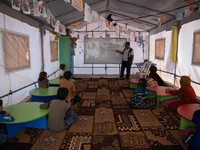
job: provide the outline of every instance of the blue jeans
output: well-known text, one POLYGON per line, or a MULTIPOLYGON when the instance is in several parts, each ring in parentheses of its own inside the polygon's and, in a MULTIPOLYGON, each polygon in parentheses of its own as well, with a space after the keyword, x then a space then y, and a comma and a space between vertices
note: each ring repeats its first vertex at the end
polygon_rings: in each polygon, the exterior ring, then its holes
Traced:
POLYGON ((129 61, 122 61, 121 73, 120 78, 123 79, 124 77, 124 73, 125 67, 127 71, 126 78, 129 79, 130 73, 130 71, 131 65, 129 61))
POLYGON ((77 121, 78 117, 77 113, 76 113, 72 116, 68 116, 64 118, 65 122, 65 129, 69 127, 68 126, 76 121, 77 121))
POLYGON ((7 135, 5 130, 4 129, 0 129, 0 144, 5 142, 7 139, 7 135))

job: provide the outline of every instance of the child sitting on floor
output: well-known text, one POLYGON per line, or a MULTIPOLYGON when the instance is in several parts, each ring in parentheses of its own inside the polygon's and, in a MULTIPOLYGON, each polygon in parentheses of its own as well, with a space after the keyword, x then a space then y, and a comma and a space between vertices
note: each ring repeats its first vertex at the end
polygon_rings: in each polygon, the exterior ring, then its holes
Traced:
POLYGON ((188 148, 188 150, 196 150, 200 148, 200 141, 199 143, 200 139, 200 110, 196 110, 198 111, 195 111, 193 115, 192 122, 196 124, 197 126, 196 131, 194 132, 190 132, 187 136, 187 140, 185 140, 185 143, 188 148))
POLYGON ((60 85, 60 87, 67 88, 69 92, 69 95, 71 99, 72 104, 74 104, 80 101, 82 99, 78 96, 75 96, 76 88, 75 89, 75 84, 70 81, 72 78, 72 73, 70 71, 66 71, 64 74, 64 78, 67 80, 61 80, 60 85))
POLYGON ((44 71, 40 72, 40 74, 38 80, 38 85, 40 89, 42 87, 45 88, 49 87, 49 80, 47 78, 47 73, 44 71))
POLYGON ((166 92, 170 92, 169 93, 177 95, 179 94, 182 96, 179 96, 180 101, 171 103, 170 106, 172 109, 177 110, 178 107, 185 104, 197 103, 197 100, 195 92, 191 85, 191 79, 187 76, 182 76, 180 80, 181 89, 177 90, 166 89, 166 92))
POLYGON ((57 77, 61 79, 64 78, 64 71, 66 67, 65 64, 60 64, 60 69, 57 74, 57 77))
POLYGON ((49 111, 47 125, 49 130, 56 132, 60 132, 64 130, 71 124, 76 121, 77 121, 78 117, 78 116, 74 111, 70 104, 71 104, 70 100, 70 96, 68 94, 68 89, 66 88, 59 88, 57 92, 57 96, 59 100, 53 100, 44 104, 42 104, 41 103, 40 108, 43 109, 49 108, 49 111), (65 117, 65 116, 68 111, 69 116, 65 117), (66 103, 67 102, 69 103, 66 103))
MULTIPOLYGON (((14 119, 11 115, 10 117, 10 114, 5 111, 3 111, 3 102, 4 101, 0 100, 0 121, 3 122, 9 122, 14 121, 14 119)), ((5 130, 4 129, 0 129, 0 144, 5 142, 7 139, 7 135, 5 130)))
POLYGON ((155 95, 156 93, 156 91, 150 90, 146 88, 147 86, 147 80, 143 78, 142 77, 139 81, 139 86, 141 87, 138 87, 135 89, 133 98, 131 99, 131 103, 134 108, 148 108, 156 106, 156 102, 152 101, 149 101, 145 100, 146 96, 149 95, 155 95))

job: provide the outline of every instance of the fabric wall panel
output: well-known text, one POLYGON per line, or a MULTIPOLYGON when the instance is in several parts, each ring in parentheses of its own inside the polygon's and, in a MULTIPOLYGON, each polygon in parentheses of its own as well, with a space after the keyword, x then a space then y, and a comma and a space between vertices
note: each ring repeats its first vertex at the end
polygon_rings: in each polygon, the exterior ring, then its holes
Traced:
MULTIPOLYGON (((196 20, 183 25, 182 26, 180 30, 179 41, 178 57, 177 70, 177 74, 181 76, 181 75, 185 75, 190 76, 191 79, 196 82, 200 83, 200 77, 199 79, 200 73, 200 65, 194 65, 192 64, 193 46, 193 33, 199 31, 200 31, 200 25, 199 27, 200 22, 200 18, 199 20, 196 20)), ((196 94, 200 96, 200 85, 192 84, 195 90, 196 94)))
MULTIPOLYGON (((170 31, 164 31, 150 36, 150 61, 151 61, 157 64, 157 68, 161 70, 169 72, 174 73, 175 67, 175 63, 171 62, 170 63, 171 47, 171 40, 172 32, 170 31), (165 47, 164 60, 155 59, 155 41, 158 39, 165 39, 165 47)), ((171 83, 174 83, 174 76, 169 74, 167 74, 163 72, 158 71, 158 73, 163 79, 163 80, 167 81, 171 83)))
MULTIPOLYGON (((31 83, 35 81, 37 81, 39 73, 41 70, 41 51, 40 30, 25 23, 21 22, 18 20, 12 18, 4 14, 0 13, 0 17, 5 19, 5 24, 1 20, 0 30, 6 32, 27 36, 29 39, 29 44, 28 42, 30 54, 29 60, 30 58, 30 67, 28 68, 21 69, 16 71, 6 72, 5 68, 5 64, 3 36, 3 32, 0 32, 0 58, 1 56, 0 63, 0 84, 1 82, 0 90, 0 94, 1 96, 5 94, 9 93, 10 90, 13 91, 18 89, 31 83)), ((4 106, 20 102, 22 100, 29 95, 29 91, 35 87, 33 86, 30 87, 25 89, 19 92, 13 94, 8 97, 3 98, 4 102, 4 106)), ((9 51, 10 55, 14 58, 16 58, 16 55, 12 52, 14 51, 9 51)), ((23 42, 26 46, 27 42, 28 41, 20 41, 23 42)), ((20 61, 24 64, 23 60, 20 61)), ((24 52, 27 49, 23 49, 24 52)))

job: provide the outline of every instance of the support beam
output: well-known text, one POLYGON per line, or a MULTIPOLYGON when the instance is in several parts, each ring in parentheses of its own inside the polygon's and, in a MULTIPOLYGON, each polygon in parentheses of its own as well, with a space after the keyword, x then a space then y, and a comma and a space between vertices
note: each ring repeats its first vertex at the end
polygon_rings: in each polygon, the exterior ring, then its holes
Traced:
MULTIPOLYGON (((109 4, 109 0, 107 0, 106 10, 107 10, 108 10, 109 4)), ((107 18, 108 12, 109 11, 106 11, 106 13, 105 18, 107 18)))

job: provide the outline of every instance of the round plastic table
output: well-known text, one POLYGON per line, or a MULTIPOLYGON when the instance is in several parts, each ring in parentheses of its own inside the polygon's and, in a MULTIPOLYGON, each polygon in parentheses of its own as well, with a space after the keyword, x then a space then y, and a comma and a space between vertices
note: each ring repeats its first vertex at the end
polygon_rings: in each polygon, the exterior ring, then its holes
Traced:
MULTIPOLYGON (((175 97, 178 97, 178 95, 176 95, 169 93, 165 92, 166 89, 176 90, 174 88, 165 86, 148 86, 147 88, 151 90, 157 91, 155 92, 158 94, 154 95, 157 97, 157 106, 159 106, 160 102, 163 102, 165 100, 171 99, 175 97)), ((152 98, 150 96, 146 98, 152 98)))
POLYGON ((130 88, 137 88, 139 86, 139 82, 140 78, 131 78, 133 79, 129 79, 128 82, 130 82, 130 88))
POLYGON ((55 99, 59 99, 57 97, 57 91, 59 87, 50 87, 46 88, 40 88, 31 90, 29 93, 32 97, 32 102, 48 102, 55 99))
POLYGON ((11 138, 19 132, 26 127, 36 128, 47 129, 47 125, 46 116, 49 112, 49 109, 40 109, 39 106, 44 103, 38 102, 28 102, 24 103, 20 103, 8 106, 2 109, 5 111, 11 114, 15 119, 14 121, 10 122, 0 122, 1 123, 6 124, 8 136, 9 140, 11 138))
POLYGON ((193 115, 196 110, 200 110, 200 104, 184 104, 186 105, 182 105, 178 107, 177 111, 178 113, 181 117, 180 128, 181 130, 185 130, 185 127, 188 126, 195 126, 197 125, 193 123, 192 120, 193 115))
MULTIPOLYGON (((63 78, 64 79, 55 78, 57 79, 53 79, 49 81, 49 86, 52 87, 59 87, 61 80, 66 80, 63 78)), ((76 80, 72 79, 69 81, 73 82, 76 80)))

